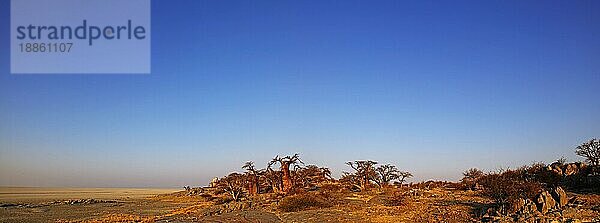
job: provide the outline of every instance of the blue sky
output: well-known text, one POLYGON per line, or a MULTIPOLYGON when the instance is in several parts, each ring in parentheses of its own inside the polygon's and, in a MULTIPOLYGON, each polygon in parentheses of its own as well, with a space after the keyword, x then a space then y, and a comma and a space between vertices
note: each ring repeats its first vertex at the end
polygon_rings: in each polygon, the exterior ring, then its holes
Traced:
MULTIPOLYGON (((336 176, 346 168, 344 162, 357 159, 370 159, 395 164, 401 169, 413 172, 415 181, 431 179, 458 180, 464 169, 475 167, 492 170, 502 167, 515 167, 537 161, 551 162, 563 156, 572 161, 578 160, 573 151, 575 146, 593 137, 600 137, 600 102, 599 98, 600 64, 600 1, 467 1, 447 2, 411 1, 152 1, 152 73, 148 75, 60 75, 10 75, 10 51, 0 50, 0 185, 29 186, 164 187, 206 184, 211 178, 239 170, 245 160, 254 160, 261 166, 276 154, 300 153, 304 161, 332 168, 336 176)), ((9 50, 9 1, 0 1, 0 47, 9 50)))

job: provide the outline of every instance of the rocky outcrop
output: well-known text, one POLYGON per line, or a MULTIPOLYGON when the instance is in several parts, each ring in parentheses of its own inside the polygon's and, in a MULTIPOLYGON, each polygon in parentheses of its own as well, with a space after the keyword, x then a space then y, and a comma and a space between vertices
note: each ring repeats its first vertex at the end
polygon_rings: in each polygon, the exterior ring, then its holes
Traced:
POLYGON ((214 177, 209 183, 209 187, 216 187, 219 179, 218 177, 214 177))
POLYGON ((555 207, 556 203, 556 202, 548 191, 543 191, 542 193, 537 196, 535 201, 537 205, 538 210, 543 214, 545 214, 551 209, 555 207))
POLYGON ((514 218, 517 222, 526 222, 530 219, 542 216, 542 213, 539 212, 535 203, 529 199, 526 199, 520 198, 513 207, 514 215, 513 214, 514 218))
POLYGON ((510 217, 513 222, 551 222, 552 219, 562 219, 562 213, 561 211, 569 202, 566 192, 560 187, 557 187, 549 191, 543 191, 537 196, 533 200, 529 199, 521 198, 511 204, 510 208, 507 216, 502 216, 497 208, 488 208, 482 218, 492 221, 496 220, 502 217, 510 217))
POLYGON ((573 175, 578 173, 586 167, 584 163, 579 162, 569 163, 563 164, 565 163, 554 162, 556 163, 553 163, 547 167, 549 171, 551 171, 559 175, 564 176, 568 176, 573 175))
POLYGON ((539 211, 543 214, 548 213, 552 209, 558 210, 566 206, 568 200, 566 192, 561 187, 557 187, 550 192, 544 191, 537 196, 535 200, 539 211))
POLYGON ((557 187, 553 190, 552 190, 551 194, 553 198, 556 202, 557 204, 557 208, 560 208, 565 207, 568 202, 567 195, 565 191, 560 187, 557 187))

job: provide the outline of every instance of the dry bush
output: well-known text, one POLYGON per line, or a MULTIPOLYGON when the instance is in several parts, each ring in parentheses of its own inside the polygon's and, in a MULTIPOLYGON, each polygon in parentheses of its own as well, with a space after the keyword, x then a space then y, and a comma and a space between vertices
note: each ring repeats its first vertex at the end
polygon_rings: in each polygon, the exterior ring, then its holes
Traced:
POLYGON ((199 195, 203 201, 211 201, 215 199, 215 197, 210 194, 204 193, 199 195))
POLYGON ((543 190, 543 185, 537 181, 529 180, 524 176, 523 168, 522 169, 501 171, 498 173, 491 173, 481 177, 479 181, 483 186, 483 195, 484 195, 494 200, 495 204, 500 208, 501 213, 506 214, 507 207, 516 202, 519 198, 532 199, 543 190))
MULTIPOLYGON (((600 177, 594 177, 593 172, 589 166, 584 166, 575 173, 567 176, 558 173, 550 169, 551 165, 549 166, 542 163, 535 163, 530 166, 524 166, 514 170, 502 171, 501 173, 504 177, 514 181, 522 183, 537 184, 544 188, 554 188, 558 186, 561 186, 573 191, 592 192, 600 192, 600 188, 596 186, 600 184, 600 177)), ((481 180, 476 180, 477 183, 482 184, 481 180)), ((492 173, 487 175, 493 175, 492 173)))
POLYGON ((389 207, 402 206, 406 205, 410 200, 409 192, 409 188, 403 189, 405 188, 393 188, 390 187, 382 189, 379 193, 373 195, 368 201, 368 203, 376 204, 385 206, 389 207))
POLYGON ((428 180, 430 181, 416 183, 412 184, 409 185, 410 188, 427 189, 442 188, 446 189, 445 188, 453 187, 456 185, 455 184, 450 182, 444 181, 438 181, 428 180))
POLYGON ((212 200, 216 205, 228 203, 234 201, 234 199, 232 197, 228 196, 226 197, 216 197, 213 199, 212 200))
POLYGON ((345 196, 343 193, 326 191, 319 191, 315 193, 317 196, 327 202, 327 203, 332 205, 341 204, 343 203, 345 196))
POLYGON ((350 190, 342 185, 340 184, 325 184, 317 191, 313 193, 315 193, 320 197, 327 201, 330 204, 335 205, 344 203, 346 195, 350 192, 350 190))
POLYGON ((463 190, 473 190, 477 189, 478 182, 477 181, 482 177, 485 175, 484 172, 476 168, 472 168, 462 173, 463 177, 458 185, 455 185, 455 189, 456 188, 463 190))
POLYGON ((559 186, 563 177, 554 172, 549 170, 545 164, 541 163, 535 163, 530 166, 526 166, 521 168, 522 174, 526 176, 522 177, 527 181, 533 181, 538 182, 543 184, 547 187, 554 187, 559 186))
POLYGON ((321 191, 332 192, 344 192, 346 188, 341 185, 342 184, 327 183, 322 185, 321 184, 320 189, 321 191))
POLYGON ((407 201, 407 197, 405 195, 402 191, 390 191, 392 192, 388 195, 382 198, 381 201, 382 205, 390 207, 393 206, 400 206, 405 205, 407 201))
POLYGON ((282 199, 279 203, 279 209, 284 212, 291 212, 300 211, 313 208, 324 208, 329 207, 332 205, 321 197, 315 194, 311 193, 305 193, 303 194, 297 194, 292 196, 288 196, 282 199))
POLYGON ((567 188, 571 190, 580 192, 585 193, 591 193, 600 194, 600 187, 597 185, 600 185, 600 176, 596 175, 589 175, 585 172, 579 172, 579 173, 568 176, 563 179, 562 184, 567 188))

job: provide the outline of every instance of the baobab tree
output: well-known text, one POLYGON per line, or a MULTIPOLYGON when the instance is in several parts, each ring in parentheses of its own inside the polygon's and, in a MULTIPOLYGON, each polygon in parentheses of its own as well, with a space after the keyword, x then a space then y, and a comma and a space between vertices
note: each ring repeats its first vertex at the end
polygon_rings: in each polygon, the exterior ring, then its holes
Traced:
POLYGON ((390 164, 386 164, 380 166, 375 169, 375 171, 377 175, 374 180, 379 187, 383 187, 388 186, 390 182, 400 178, 400 172, 397 168, 396 166, 390 164))
POLYGON ((293 185, 293 180, 290 171, 290 166, 292 165, 297 166, 299 162, 300 164, 304 164, 300 159, 298 154, 294 154, 293 156, 289 156, 281 157, 277 156, 273 158, 271 162, 269 162, 268 167, 270 167, 277 162, 280 166, 280 170, 282 175, 281 179, 282 179, 283 192, 287 193, 291 191, 293 189, 294 183, 293 185))
POLYGON ((217 182, 217 187, 230 194, 230 195, 235 201, 239 201, 243 193, 246 180, 244 175, 237 173, 231 173, 229 175, 219 179, 217 182))
POLYGON ((314 186, 322 182, 325 182, 332 179, 331 176, 331 172, 328 168, 324 167, 319 167, 315 165, 308 165, 305 167, 301 167, 297 166, 292 173, 292 175, 295 184, 299 187, 309 187, 314 186))
POLYGON ((260 176, 262 180, 263 178, 265 182, 270 186, 271 190, 275 193, 282 191, 282 176, 281 171, 273 170, 269 165, 266 170, 260 176))
POLYGON ((352 174, 348 173, 344 173, 345 177, 349 180, 358 180, 359 189, 364 190, 368 189, 371 180, 375 180, 377 176, 374 166, 378 162, 369 160, 358 160, 351 162, 346 162, 346 164, 352 168, 356 172, 352 174))
POLYGON ((255 168, 254 162, 252 161, 248 161, 241 167, 246 170, 246 174, 248 181, 247 189, 249 194, 254 195, 258 194, 260 190, 259 173, 255 168))

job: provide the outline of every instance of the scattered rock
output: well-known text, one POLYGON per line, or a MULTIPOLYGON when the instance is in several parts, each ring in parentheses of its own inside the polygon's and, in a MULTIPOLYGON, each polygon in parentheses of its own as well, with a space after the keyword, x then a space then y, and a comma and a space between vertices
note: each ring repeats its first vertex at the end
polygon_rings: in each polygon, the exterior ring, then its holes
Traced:
POLYGON ((559 175, 564 176, 568 176, 573 175, 578 173, 583 169, 585 169, 585 164, 580 162, 578 162, 563 164, 558 162, 554 162, 556 163, 553 163, 547 167, 549 171, 551 171, 559 175))
POLYGON ((539 211, 543 214, 545 214, 551 209, 555 207, 556 203, 556 202, 552 197, 550 193, 546 191, 544 191, 539 195, 537 196, 536 201, 537 206, 539 211))
POLYGON ((3 204, 0 204, 0 207, 14 207, 19 205, 17 204, 5 203, 1 203, 3 204))
POLYGON ((72 205, 83 205, 87 204, 106 203, 117 203, 117 201, 107 200, 87 199, 76 199, 74 200, 54 201, 53 202, 45 203, 45 205, 55 205, 59 204, 72 205))
POLYGON ((557 203, 558 208, 560 208, 565 207, 565 206, 568 202, 567 196, 565 191, 560 187, 556 187, 552 192, 552 196, 553 198, 557 203))
POLYGON ((575 207, 580 207, 586 204, 586 202, 578 197, 576 196, 572 196, 574 197, 570 198, 568 202, 568 206, 575 207))

